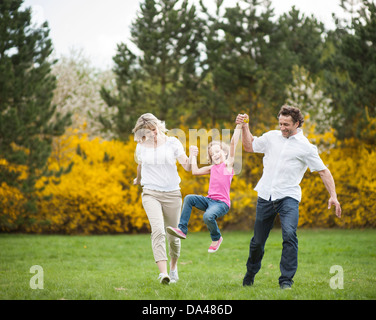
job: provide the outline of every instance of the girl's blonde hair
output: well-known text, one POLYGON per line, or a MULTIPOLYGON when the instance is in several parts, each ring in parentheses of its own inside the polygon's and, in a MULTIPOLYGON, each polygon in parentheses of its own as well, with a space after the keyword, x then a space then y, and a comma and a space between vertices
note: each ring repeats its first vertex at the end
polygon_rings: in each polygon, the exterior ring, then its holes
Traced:
POLYGON ((133 130, 132 129, 132 133, 134 133, 134 139, 139 143, 143 142, 145 139, 147 130, 151 130, 155 128, 156 128, 159 134, 165 134, 168 130, 166 129, 165 122, 160 120, 150 113, 145 113, 139 117, 133 130))
POLYGON ((218 140, 213 140, 215 141, 210 142, 208 146, 208 160, 209 164, 212 164, 212 157, 210 153, 211 148, 215 145, 219 145, 221 148, 226 154, 226 160, 228 157, 230 152, 230 148, 227 144, 223 142, 218 140))

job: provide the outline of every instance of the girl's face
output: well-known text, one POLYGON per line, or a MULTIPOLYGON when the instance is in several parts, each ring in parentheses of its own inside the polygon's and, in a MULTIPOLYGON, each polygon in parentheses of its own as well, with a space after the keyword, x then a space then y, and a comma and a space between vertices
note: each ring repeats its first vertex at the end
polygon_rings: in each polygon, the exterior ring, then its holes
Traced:
POLYGON ((216 165, 216 164, 220 164, 224 162, 226 159, 226 154, 222 149, 220 145, 214 145, 210 148, 209 153, 210 154, 212 161, 212 163, 216 165))

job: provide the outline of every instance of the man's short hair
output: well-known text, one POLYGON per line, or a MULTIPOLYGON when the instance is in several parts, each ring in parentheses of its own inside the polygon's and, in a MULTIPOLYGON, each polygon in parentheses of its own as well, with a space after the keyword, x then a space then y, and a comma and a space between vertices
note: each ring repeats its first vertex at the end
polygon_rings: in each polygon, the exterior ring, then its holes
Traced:
POLYGON ((281 116, 279 115, 287 116, 291 116, 294 123, 300 122, 298 127, 301 127, 304 122, 304 118, 299 108, 294 107, 286 105, 283 105, 280 110, 278 114, 278 118, 281 116))

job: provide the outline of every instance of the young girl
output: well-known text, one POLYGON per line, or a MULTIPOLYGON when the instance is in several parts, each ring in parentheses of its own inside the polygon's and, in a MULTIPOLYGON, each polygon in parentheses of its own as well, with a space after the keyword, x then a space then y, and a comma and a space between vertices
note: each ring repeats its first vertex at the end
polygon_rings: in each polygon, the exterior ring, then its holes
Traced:
POLYGON ((210 174, 209 188, 207 197, 199 195, 187 195, 185 198, 178 228, 168 227, 167 232, 172 235, 181 239, 185 239, 188 231, 188 223, 191 215, 192 207, 196 207, 200 210, 205 211, 203 219, 209 229, 212 242, 208 250, 209 253, 217 252, 223 240, 219 229, 216 220, 226 214, 229 210, 231 204, 230 199, 230 186, 234 173, 233 169, 236 146, 238 142, 242 126, 238 124, 232 138, 230 147, 224 143, 217 141, 213 141, 209 144, 208 149, 209 166, 205 166, 200 168, 197 167, 197 157, 198 151, 192 153, 192 175, 203 175, 210 174))

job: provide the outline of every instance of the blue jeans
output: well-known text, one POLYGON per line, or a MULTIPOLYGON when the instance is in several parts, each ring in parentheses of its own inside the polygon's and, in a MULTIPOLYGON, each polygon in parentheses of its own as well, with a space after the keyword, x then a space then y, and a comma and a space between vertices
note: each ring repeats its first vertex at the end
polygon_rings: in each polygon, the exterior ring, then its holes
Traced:
POLYGON ((256 215, 256 219, 254 229, 254 235, 250 242, 249 253, 249 257, 247 261, 247 273, 254 275, 261 269, 261 263, 264 253, 264 247, 270 231, 272 229, 276 215, 279 213, 280 217, 282 231, 283 245, 282 254, 280 262, 280 267, 281 275, 279 279, 279 283, 293 283, 293 278, 296 272, 298 264, 298 241, 296 233, 298 223, 299 211, 299 202, 291 197, 287 197, 273 201, 267 201, 259 197, 257 202, 256 215))
POLYGON ((200 195, 187 195, 184 200, 182 211, 178 228, 187 235, 188 231, 188 224, 191 214, 192 208, 195 207, 200 210, 205 211, 203 219, 209 230, 212 241, 217 241, 221 238, 221 234, 217 224, 216 219, 225 215, 229 210, 229 208, 227 204, 221 201, 214 200, 200 195))

